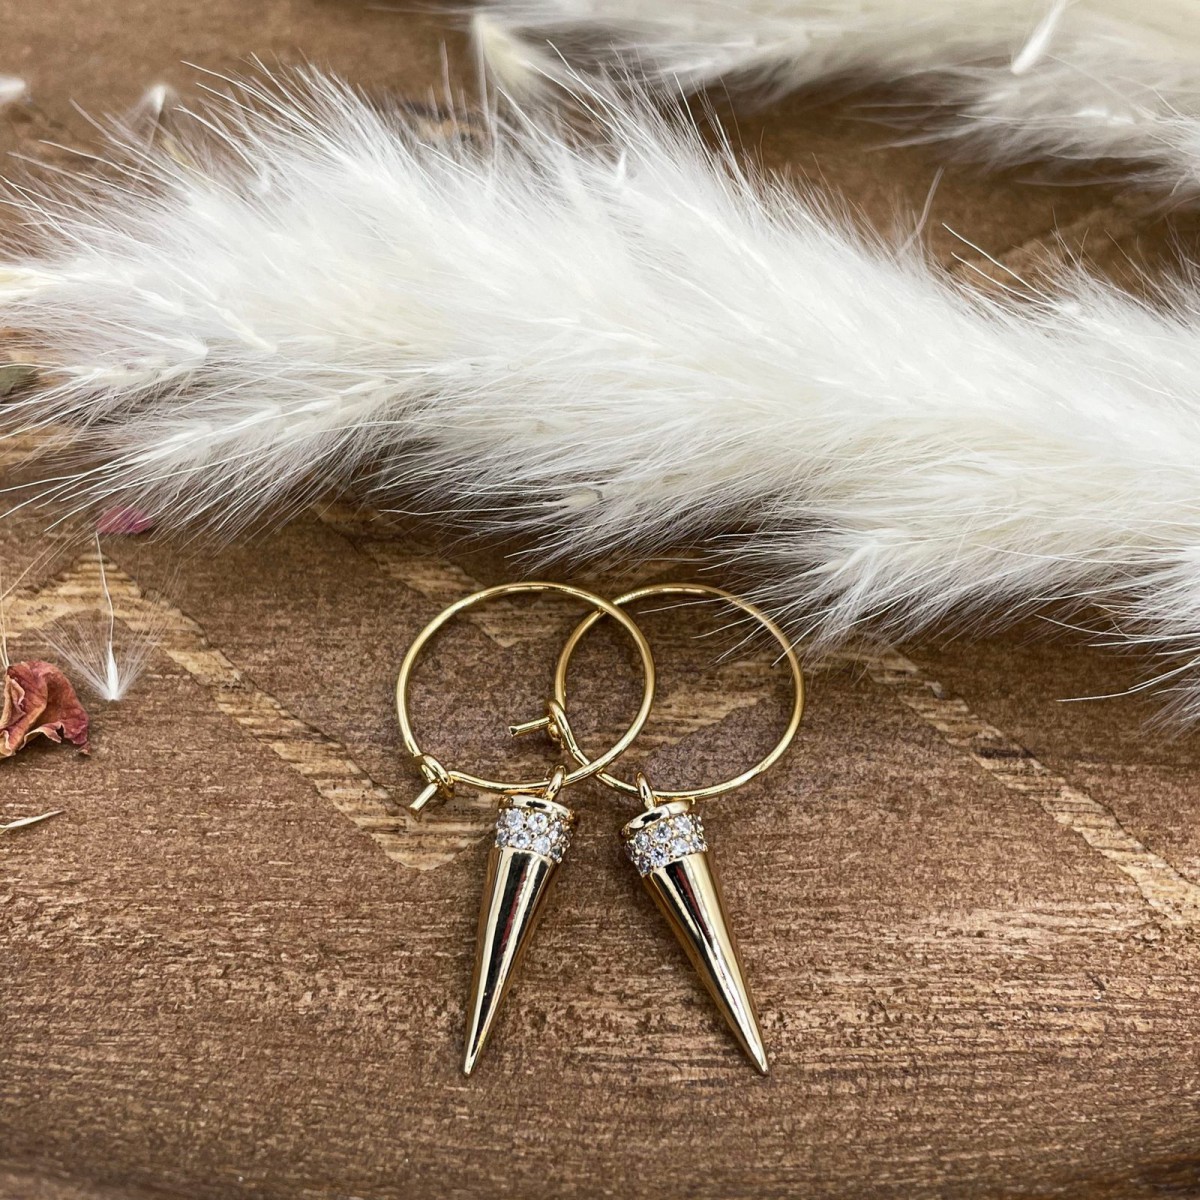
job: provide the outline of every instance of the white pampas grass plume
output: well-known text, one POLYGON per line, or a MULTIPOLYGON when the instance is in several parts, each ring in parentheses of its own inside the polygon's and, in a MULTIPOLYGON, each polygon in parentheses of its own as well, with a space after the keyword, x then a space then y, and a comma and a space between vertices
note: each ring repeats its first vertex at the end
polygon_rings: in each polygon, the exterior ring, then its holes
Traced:
POLYGON ((60 659, 72 679, 82 683, 101 700, 114 703, 122 701, 143 673, 159 643, 159 628, 144 625, 135 630, 123 625, 123 636, 118 630, 115 608, 108 584, 104 557, 97 538, 96 544, 98 571, 106 609, 94 619, 79 617, 58 622, 44 631, 43 637, 60 659))
POLYGON ((549 53, 535 41, 527 39, 485 14, 477 14, 472 21, 472 36, 483 69, 498 88, 513 99, 526 100, 543 94, 549 81, 563 78, 563 64, 553 53, 549 53))
MULTIPOLYGON (((1050 602, 1098 602, 1126 620, 1125 637, 1192 660, 1200 649, 1200 292, 1184 287, 1165 313, 1081 279, 1021 306, 979 296, 935 273, 914 253, 867 242, 813 198, 748 174, 691 128, 596 95, 585 97, 605 137, 597 146, 554 124, 521 121, 471 137, 424 139, 402 114, 378 112, 341 84, 316 76, 291 93, 257 86, 200 114, 200 132, 163 155, 141 149, 107 200, 86 192, 26 204, 47 238, 43 256, 13 264, 0 291, 0 317, 59 364, 62 381, 53 391, 9 407, 32 423, 47 410, 77 424, 100 463, 46 486, 72 503, 118 498, 169 526, 202 518, 231 533, 273 504, 296 503, 368 463, 390 494, 470 507, 485 526, 503 509, 549 552, 580 556, 741 533, 719 544, 767 579, 766 596, 802 630, 829 644, 868 620, 896 635, 949 615, 1004 618, 1050 602)), ((1200 716, 1200 690, 1187 677, 1183 703, 1200 716)))
POLYGON ((0 108, 22 100, 28 95, 28 86, 24 79, 14 76, 0 74, 0 108))
POLYGON ((536 93, 549 81, 571 83, 570 68, 615 71, 667 90, 693 91, 720 80, 764 99, 832 79, 920 82, 920 96, 944 106, 930 136, 948 138, 980 156, 1004 163, 1048 156, 1089 161, 1112 159, 1192 198, 1200 194, 1200 7, 1192 0, 804 0, 662 0, 652 5, 626 0, 490 0, 476 19, 476 41, 503 87, 518 96, 536 93))
MULTIPOLYGON (((474 35, 485 56, 507 57, 510 73, 519 62, 521 44, 531 47, 530 70, 546 69, 559 56, 577 67, 616 68, 621 75, 635 75, 648 84, 691 92, 723 79, 769 98, 819 81, 857 73, 897 77, 1000 53, 1030 34, 1038 20, 1039 0, 860 0, 660 0, 652 5, 635 0, 486 0, 474 19, 474 35)), ((571 79, 567 68, 560 66, 560 79, 571 79)))

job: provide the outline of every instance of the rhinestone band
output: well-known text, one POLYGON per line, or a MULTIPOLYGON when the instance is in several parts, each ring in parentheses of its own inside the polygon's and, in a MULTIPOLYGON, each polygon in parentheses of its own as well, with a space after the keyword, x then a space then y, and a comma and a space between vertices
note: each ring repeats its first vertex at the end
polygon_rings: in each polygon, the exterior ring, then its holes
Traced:
POLYGON ((502 809, 497 818, 495 840, 495 846, 529 850, 560 864, 570 842, 571 830, 567 821, 540 811, 515 806, 502 809))
POLYGON ((655 869, 666 866, 691 854, 708 850, 702 824, 698 815, 688 813, 663 818, 640 830, 626 842, 626 849, 639 874, 645 876, 655 869))

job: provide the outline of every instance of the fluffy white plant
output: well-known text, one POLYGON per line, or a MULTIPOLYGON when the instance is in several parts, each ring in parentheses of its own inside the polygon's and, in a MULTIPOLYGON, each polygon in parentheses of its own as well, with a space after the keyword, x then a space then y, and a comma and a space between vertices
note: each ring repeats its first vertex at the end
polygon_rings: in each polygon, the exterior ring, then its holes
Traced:
MULTIPOLYGON (((167 526, 205 519, 226 532, 370 464, 388 494, 469 507, 485 525, 502 509, 547 550, 577 557, 619 546, 661 552, 666 543, 712 536, 762 573, 775 607, 828 643, 869 619, 898 634, 949 614, 1004 617, 1054 600, 1095 600, 1119 614, 1127 636, 1191 660, 1200 648, 1200 296, 1188 289, 1167 314, 1079 279, 1066 298, 1011 305, 979 296, 937 274, 914 253, 866 243, 833 214, 780 182, 754 179, 685 126, 592 97, 603 142, 583 142, 556 125, 530 123, 423 140, 402 114, 381 114, 339 83, 315 76, 292 94, 255 87, 200 114, 195 137, 136 151, 126 175, 107 192, 91 184, 25 206, 42 228, 44 252, 0 269, 0 322, 44 347, 62 382, 8 411, 18 425, 52 417, 74 423, 99 465, 46 485, 43 498, 131 503, 167 526)), ((1190 715, 1200 715, 1200 691, 1187 678, 1182 695, 1190 715)))
POLYGON ((920 76, 924 98, 946 106, 935 132, 997 161, 1021 161, 1043 156, 1088 160, 1115 159, 1192 198, 1200 194, 1200 5, 1194 0, 746 0, 655 0, 489 0, 475 22, 476 40, 498 83, 518 96, 540 91, 548 81, 570 78, 566 63, 632 75, 663 89, 691 91, 721 80, 768 97, 837 77, 894 81, 920 76))
POLYGON ((25 81, 18 77, 6 75, 0 75, 0 108, 19 101, 27 97, 27 85, 25 81))

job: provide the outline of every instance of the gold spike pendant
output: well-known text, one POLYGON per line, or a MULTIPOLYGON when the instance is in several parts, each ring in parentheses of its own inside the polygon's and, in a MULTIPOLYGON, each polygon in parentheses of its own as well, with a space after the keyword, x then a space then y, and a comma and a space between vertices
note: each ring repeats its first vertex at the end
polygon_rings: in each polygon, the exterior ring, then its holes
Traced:
MULTIPOLYGON (((759 1022, 725 910, 721 890, 699 817, 693 812, 690 800, 654 803, 621 830, 626 849, 643 882, 664 915, 745 1053, 764 1075, 769 1070, 759 1022)), ((649 804, 654 798, 642 780, 638 781, 649 804)))
POLYGON ((489 852, 478 930, 475 962, 468 1011, 468 1022, 463 1069, 470 1076, 490 1036, 501 1005, 542 914, 550 890, 569 845, 576 814, 547 796, 518 795, 503 800, 498 814, 494 842, 489 852))

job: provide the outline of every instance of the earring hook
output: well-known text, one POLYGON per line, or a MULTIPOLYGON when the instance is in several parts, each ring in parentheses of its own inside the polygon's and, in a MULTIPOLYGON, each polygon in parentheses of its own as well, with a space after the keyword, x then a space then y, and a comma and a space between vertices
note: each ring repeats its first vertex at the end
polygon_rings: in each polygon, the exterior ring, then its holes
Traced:
MULTIPOLYGON (((805 689, 801 664, 789 638, 779 625, 752 603, 725 590, 705 584, 688 583, 684 584, 655 584, 636 589, 614 599, 613 605, 619 609, 651 596, 662 595, 711 597, 724 601, 745 612, 766 629, 780 645, 791 673, 794 686, 794 701, 787 725, 777 744, 756 764, 728 780, 710 786, 673 791, 652 791, 641 773, 633 784, 603 770, 596 773, 596 778, 611 788, 626 794, 639 796, 648 807, 674 800, 696 801, 718 796, 739 788, 767 770, 781 757, 793 740, 800 726, 805 706, 805 689), (655 797, 653 804, 647 799, 647 794, 655 797)), ((554 701, 564 713, 567 701, 567 675, 571 658, 583 637, 602 619, 605 613, 595 612, 585 617, 570 635, 561 652, 556 666, 554 682, 554 701)), ((568 724, 559 728, 562 744, 571 758, 578 762, 588 762, 587 754, 572 735, 568 724)))
MULTIPOLYGON (((637 624, 618 606, 583 589, 571 585, 541 581, 525 581, 486 588, 465 597, 448 606, 421 630, 403 658, 396 683, 397 716, 404 746, 426 785, 408 808, 418 817, 429 807, 452 799, 457 783, 476 789, 506 795, 547 792, 554 785, 559 771, 544 779, 509 781, 493 780, 447 767, 420 746, 414 731, 407 706, 413 671, 423 649, 445 624, 472 606, 504 595, 552 592, 578 600, 597 610, 595 617, 607 615, 617 620, 636 646, 640 659, 644 678, 642 701, 632 723, 613 746, 595 759, 577 758, 578 766, 571 771, 561 767, 563 774, 554 791, 599 773, 619 757, 637 737, 646 722, 653 703, 656 678, 655 662, 648 642, 637 624)), ((569 727, 564 702, 556 697, 547 703, 545 717, 509 728, 514 735, 545 727, 552 737, 569 727)))

